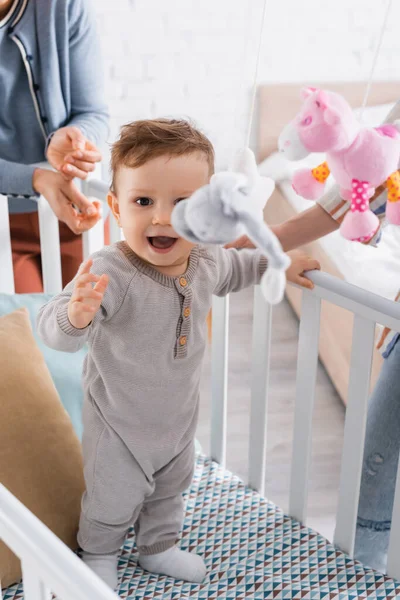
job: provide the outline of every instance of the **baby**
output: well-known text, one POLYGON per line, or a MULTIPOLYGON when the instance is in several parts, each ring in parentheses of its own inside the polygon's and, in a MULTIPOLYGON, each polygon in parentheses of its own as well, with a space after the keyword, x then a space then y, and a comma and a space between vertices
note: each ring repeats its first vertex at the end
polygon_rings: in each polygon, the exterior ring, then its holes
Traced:
MULTIPOLYGON (((134 122, 122 128, 120 137, 112 149, 112 185, 107 201, 124 234, 125 240, 102 249, 83 264, 72 282, 41 309, 38 319, 38 331, 45 343, 58 350, 75 352, 87 342, 89 348, 83 372, 85 399, 83 411, 83 452, 86 489, 83 496, 78 536, 84 562, 114 589, 117 584, 117 555, 129 528, 135 526, 140 566, 145 570, 193 582, 202 582, 207 572, 201 556, 179 550, 177 544, 184 516, 183 493, 190 485, 194 468, 194 441, 198 414, 201 367, 207 340, 206 320, 214 294, 222 296, 258 283, 267 266, 267 260, 259 251, 201 247, 178 237, 171 225, 171 214, 175 205, 209 182, 214 170, 214 152, 210 141, 186 121, 160 120, 134 122)), ((302 272, 319 267, 318 262, 296 252, 287 274, 289 280, 303 281, 302 272)))

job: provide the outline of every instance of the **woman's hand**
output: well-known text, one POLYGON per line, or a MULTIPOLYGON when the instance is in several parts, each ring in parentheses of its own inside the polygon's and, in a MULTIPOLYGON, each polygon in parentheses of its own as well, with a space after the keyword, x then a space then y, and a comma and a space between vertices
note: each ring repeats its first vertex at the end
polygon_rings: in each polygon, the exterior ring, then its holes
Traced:
POLYGON ((315 288, 313 282, 304 275, 304 271, 315 270, 320 270, 321 268, 320 263, 315 259, 298 250, 295 250, 287 253, 292 262, 286 272, 286 280, 306 288, 311 289, 315 288))
POLYGON ((89 271, 93 263, 91 259, 89 259, 82 264, 75 279, 74 289, 70 300, 68 304, 68 318, 70 322, 75 328, 80 329, 86 328, 91 322, 95 314, 99 309, 108 284, 108 275, 97 276, 89 271))
POLYGON ((101 207, 100 202, 92 202, 83 195, 72 181, 65 180, 61 174, 39 168, 34 170, 33 181, 33 186, 34 190, 45 197, 58 219, 66 224, 74 234, 80 234, 90 229, 97 223, 101 216, 101 207), (80 214, 75 207, 81 211, 80 214))
POLYGON ((66 179, 71 179, 75 177, 82 179, 86 179, 89 172, 94 171, 96 163, 101 161, 102 157, 95 145, 88 141, 78 127, 72 126, 68 126, 59 129, 54 133, 47 150, 47 158, 50 164, 57 170, 64 175, 66 179))
POLYGON ((232 248, 241 249, 246 248, 253 249, 256 247, 255 246, 251 240, 245 235, 243 235, 243 236, 233 242, 230 243, 225 246, 226 249, 232 248))

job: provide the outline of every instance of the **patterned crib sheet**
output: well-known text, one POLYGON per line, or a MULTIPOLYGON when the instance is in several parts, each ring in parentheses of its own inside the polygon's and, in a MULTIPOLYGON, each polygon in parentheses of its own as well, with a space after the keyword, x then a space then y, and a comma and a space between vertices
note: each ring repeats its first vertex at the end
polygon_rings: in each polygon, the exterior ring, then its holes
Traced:
MULTIPOLYGON (((124 599, 147 600, 153 599, 172 600, 188 599, 193 600, 237 600, 302 599, 313 600, 392 599, 400 597, 400 583, 366 568, 337 550, 321 536, 285 515, 281 510, 244 485, 240 479, 205 457, 198 456, 193 484, 186 496, 186 516, 180 544, 182 549, 199 553, 205 559, 208 569, 208 576, 202 584, 191 584, 143 572, 137 565, 137 552, 132 529, 121 552, 119 564, 119 595, 124 599)), ((3 600, 23 600, 22 584, 10 587, 3 592, 3 600)))

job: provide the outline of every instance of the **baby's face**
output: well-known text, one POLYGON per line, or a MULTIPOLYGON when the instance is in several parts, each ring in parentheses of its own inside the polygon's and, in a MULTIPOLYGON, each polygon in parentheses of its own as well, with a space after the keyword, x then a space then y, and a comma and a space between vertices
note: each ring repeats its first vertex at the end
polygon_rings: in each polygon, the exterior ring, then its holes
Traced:
POLYGON ((163 156, 155 158, 137 168, 120 167, 117 174, 116 193, 110 195, 109 202, 115 215, 119 220, 127 243, 136 254, 162 272, 169 275, 178 275, 185 269, 193 244, 178 236, 173 229, 171 223, 171 215, 174 207, 177 203, 186 199, 195 191, 209 182, 210 176, 210 168, 205 156, 201 152, 177 157, 163 156))

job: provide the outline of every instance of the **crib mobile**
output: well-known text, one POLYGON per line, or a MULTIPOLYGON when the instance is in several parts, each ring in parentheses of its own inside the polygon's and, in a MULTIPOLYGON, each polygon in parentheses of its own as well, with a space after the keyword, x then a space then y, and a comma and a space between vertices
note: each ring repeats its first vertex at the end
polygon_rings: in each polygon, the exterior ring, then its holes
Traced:
MULTIPOLYGON (((299 114, 282 131, 278 144, 279 150, 290 160, 299 160, 314 152, 326 152, 326 161, 313 169, 301 169, 294 174, 292 184, 296 193, 311 201, 322 197, 330 172, 339 185, 341 197, 351 205, 340 227, 341 235, 350 241, 369 242, 379 229, 379 220, 369 207, 369 200, 379 186, 386 185, 388 192, 386 216, 389 223, 400 225, 400 175, 398 171, 400 155, 400 121, 373 128, 362 127, 362 112, 367 104, 374 71, 386 27, 392 0, 388 0, 386 12, 372 66, 359 120, 355 116, 348 102, 339 94, 310 87, 303 90, 302 95, 304 102, 299 114)), ((172 224, 177 233, 192 242, 219 245, 232 242, 245 233, 268 258, 268 268, 261 281, 261 288, 266 301, 277 305, 283 298, 286 280, 285 273, 291 262, 284 252, 277 238, 264 221, 263 210, 274 189, 274 180, 259 175, 254 154, 248 146, 254 109, 257 77, 266 10, 266 0, 264 0, 252 97, 245 144, 238 153, 230 170, 213 175, 209 184, 199 189, 185 202, 177 204, 172 215, 172 224)))
POLYGON ((179 235, 195 243, 210 244, 225 244, 235 240, 245 233, 268 257, 268 268, 261 280, 261 286, 265 299, 272 304, 280 302, 283 296, 286 282, 285 272, 290 264, 290 259, 283 251, 277 238, 264 222, 263 210, 267 200, 274 190, 274 184, 272 180, 259 175, 253 152, 246 146, 236 157, 233 171, 220 172, 212 176, 210 183, 196 191, 187 201, 177 204, 172 214, 172 225, 179 235))
POLYGON ((212 177, 209 184, 197 190, 189 199, 176 205, 172 214, 172 225, 179 235, 195 243, 223 245, 236 240, 242 235, 246 234, 268 259, 268 267, 260 283, 264 298, 273 305, 279 303, 283 298, 286 281, 285 273, 290 264, 290 259, 283 251, 278 239, 265 222, 263 216, 263 210, 275 187, 274 180, 259 175, 254 154, 249 147, 251 128, 254 111, 257 77, 266 11, 266 0, 264 0, 263 11, 260 29, 251 103, 244 146, 236 153, 231 170, 216 173, 212 177))
POLYGON ((301 110, 294 120, 285 127, 279 139, 279 148, 289 160, 297 160, 305 157, 312 152, 326 152, 326 162, 313 169, 300 169, 293 175, 292 186, 297 194, 309 200, 317 200, 323 195, 330 172, 340 187, 340 196, 351 204, 351 210, 347 212, 340 228, 342 236, 349 241, 367 242, 375 235, 379 227, 379 220, 369 207, 369 200, 374 194, 376 188, 385 183, 388 191, 388 201, 386 211, 387 222, 400 226, 400 175, 398 171, 400 152, 400 120, 392 125, 387 124, 374 128, 362 127, 346 100, 338 94, 313 88, 303 90, 304 103, 301 110))
MULTIPOLYGON (((372 239, 379 229, 379 219, 370 209, 369 202, 378 187, 383 186, 387 187, 388 199, 386 209, 387 222, 394 225, 400 225, 400 175, 398 171, 400 155, 400 121, 375 127, 363 127, 361 121, 357 119, 347 101, 339 94, 310 87, 302 90, 303 104, 297 116, 283 130, 279 138, 278 148, 290 160, 301 160, 313 152, 326 152, 326 161, 312 169, 299 169, 292 178, 292 187, 297 194, 308 200, 318 200, 324 193, 327 179, 331 173, 339 187, 341 198, 350 203, 350 209, 346 214, 340 228, 340 232, 345 239, 365 243, 372 239)), ((389 0, 362 108, 366 106, 375 66, 382 41, 391 4, 389 0)))

